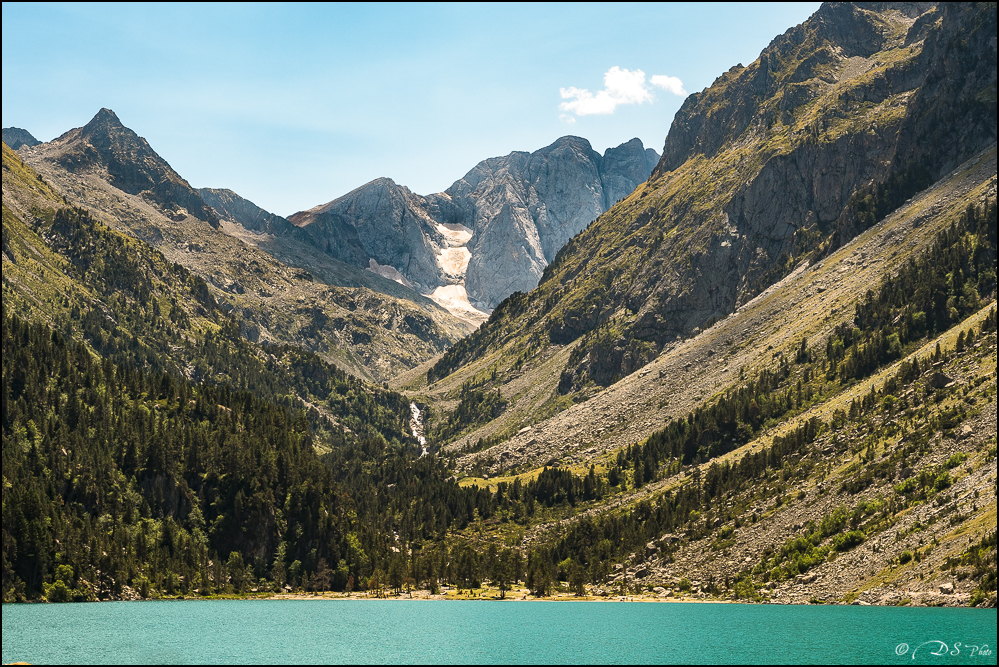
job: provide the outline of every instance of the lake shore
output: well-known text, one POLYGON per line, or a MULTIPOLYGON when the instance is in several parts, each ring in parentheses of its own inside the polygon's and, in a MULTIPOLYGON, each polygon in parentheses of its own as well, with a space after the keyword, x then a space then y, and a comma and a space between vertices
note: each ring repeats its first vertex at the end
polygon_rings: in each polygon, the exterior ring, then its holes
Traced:
POLYGON ((486 589, 479 593, 471 592, 458 593, 453 591, 437 594, 426 591, 378 596, 366 593, 287 593, 275 594, 266 598, 270 600, 372 600, 437 601, 495 601, 499 602, 516 601, 562 601, 674 603, 756 604, 752 601, 708 598, 698 598, 686 596, 622 595, 603 596, 591 595, 578 596, 568 593, 539 597, 531 595, 526 589, 509 591, 505 597, 501 597, 497 591, 486 589))

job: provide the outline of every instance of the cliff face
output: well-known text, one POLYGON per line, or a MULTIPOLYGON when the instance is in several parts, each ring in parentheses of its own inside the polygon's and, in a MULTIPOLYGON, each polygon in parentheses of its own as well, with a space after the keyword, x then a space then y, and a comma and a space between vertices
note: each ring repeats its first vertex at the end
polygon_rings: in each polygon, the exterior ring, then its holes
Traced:
POLYGON ((560 390, 572 392, 592 381, 604 386, 644 365, 668 343, 732 311, 805 261, 816 261, 996 140, 996 66, 995 9, 987 5, 873 4, 828 3, 804 23, 775 38, 754 63, 729 69, 704 91, 690 95, 677 114, 665 143, 663 155, 648 181, 561 249, 555 261, 546 269, 538 290, 509 308, 443 358, 431 375, 441 377, 500 345, 510 345, 515 358, 522 349, 545 343, 567 344, 583 338, 565 370, 560 390))
POLYGON ((475 232, 469 247, 471 254, 465 287, 471 297, 494 306, 514 291, 529 291, 535 287, 544 269, 555 257, 560 248, 606 210, 647 178, 653 165, 649 154, 638 139, 608 150, 603 157, 594 151, 586 140, 578 137, 564 137, 533 154, 519 153, 483 161, 446 191, 475 232))
MULTIPOLYGON (((565 137, 534 153, 518 152, 481 162, 444 192, 422 197, 388 179, 378 179, 330 203, 290 217, 291 222, 307 230, 317 247, 324 248, 331 238, 344 237, 345 226, 354 228, 368 260, 395 270, 427 295, 442 287, 455 286, 467 291, 468 299, 482 309, 491 309, 512 292, 532 290, 560 248, 604 211, 646 179, 659 158, 637 138, 599 155, 584 138, 565 137), (334 219, 340 227, 334 230, 328 227, 334 219)), ((330 253, 342 260, 357 263, 357 255, 331 245, 330 253)))

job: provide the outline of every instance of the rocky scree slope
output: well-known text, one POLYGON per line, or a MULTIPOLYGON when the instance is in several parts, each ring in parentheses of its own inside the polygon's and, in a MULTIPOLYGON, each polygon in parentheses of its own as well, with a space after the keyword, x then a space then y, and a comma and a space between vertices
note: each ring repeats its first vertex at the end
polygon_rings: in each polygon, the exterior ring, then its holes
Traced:
MULTIPOLYGON (((791 274, 698 335, 667 346, 653 362, 588 399, 546 416, 562 404, 554 397, 560 369, 576 347, 550 346, 543 356, 497 378, 501 393, 512 405, 495 420, 471 430, 444 448, 457 457, 456 466, 467 474, 477 470, 494 476, 509 471, 523 471, 546 465, 581 465, 610 455, 649 436, 671 418, 681 417, 747 376, 769 367, 779 356, 794 357, 802 340, 823 340, 837 327, 853 321, 856 303, 885 276, 892 275, 928 248, 938 233, 952 223, 971 204, 980 205, 996 194, 996 152, 994 147, 919 195, 874 227, 814 265, 805 261, 791 274)), ((496 352, 429 388, 421 395, 434 397, 438 409, 453 408, 463 382, 492 389, 492 367, 502 367, 502 352, 496 352)))
POLYGON ((659 156, 636 139, 606 151, 601 157, 585 139, 569 136, 533 153, 516 152, 481 162, 444 192, 422 197, 386 178, 377 179, 330 203, 290 216, 290 221, 310 232, 319 248, 331 243, 329 252, 343 261, 357 263, 360 249, 363 265, 393 277, 445 302, 447 296, 463 290, 469 303, 483 311, 490 310, 511 292, 531 290, 563 244, 648 177, 659 156))
POLYGON ((501 304, 483 327, 450 350, 427 374, 432 383, 455 373, 442 387, 459 385, 487 367, 496 367, 500 385, 525 365, 546 367, 531 393, 549 407, 531 410, 536 420, 583 400, 643 366, 667 349, 742 306, 806 261, 815 263, 955 167, 995 143, 995 6, 980 4, 913 5, 824 4, 809 20, 774 39, 753 64, 731 68, 707 89, 688 98, 674 120, 659 164, 647 182, 563 247, 534 292, 514 295, 501 304))
POLYGON ((468 330, 441 307, 413 294, 407 301, 363 288, 345 288, 322 282, 324 276, 336 277, 336 267, 315 273, 283 264, 269 254, 226 233, 218 216, 144 141, 121 124, 111 111, 103 110, 89 123, 51 142, 19 149, 21 157, 73 204, 87 209, 109 226, 139 238, 205 280, 214 299, 237 319, 245 337, 253 341, 291 344, 320 354, 323 358, 364 379, 380 381, 438 355, 468 330))

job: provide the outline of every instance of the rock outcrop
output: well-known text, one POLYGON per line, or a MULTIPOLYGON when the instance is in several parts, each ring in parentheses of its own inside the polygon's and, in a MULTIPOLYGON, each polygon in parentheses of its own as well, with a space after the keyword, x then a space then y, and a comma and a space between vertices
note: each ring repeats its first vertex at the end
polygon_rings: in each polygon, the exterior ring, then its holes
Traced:
POLYGON ((377 271, 389 266, 426 295, 442 288, 460 287, 480 310, 490 310, 511 293, 535 288, 545 268, 566 242, 646 179, 658 161, 658 154, 636 138, 601 155, 583 138, 569 136, 533 153, 517 152, 481 162, 444 192, 422 197, 384 177, 371 182, 327 204, 290 216, 291 222, 308 231, 315 245, 341 260, 364 266, 373 260, 377 271), (332 241, 352 237, 348 227, 354 230, 366 257, 359 258, 355 247, 332 241))
POLYGON ((26 130, 14 127, 2 128, 2 139, 12 150, 16 150, 23 146, 34 146, 42 143, 34 137, 26 130))

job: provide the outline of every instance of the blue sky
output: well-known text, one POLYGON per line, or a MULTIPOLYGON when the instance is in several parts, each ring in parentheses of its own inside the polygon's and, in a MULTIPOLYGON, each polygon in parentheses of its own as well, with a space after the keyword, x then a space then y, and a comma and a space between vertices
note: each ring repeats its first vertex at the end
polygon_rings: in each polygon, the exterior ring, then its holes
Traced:
POLYGON ((700 91, 735 63, 750 64, 773 38, 813 14, 819 3, 736 4, 376 5, 182 5, 58 5, 2 3, 2 125, 22 127, 44 142, 85 123, 102 107, 111 108, 195 187, 227 187, 282 216, 327 202, 375 178, 387 176, 421 194, 443 190, 481 160, 519 150, 534 151, 569 133, 587 138, 599 152, 635 137, 660 152, 669 126, 686 93, 700 91))

